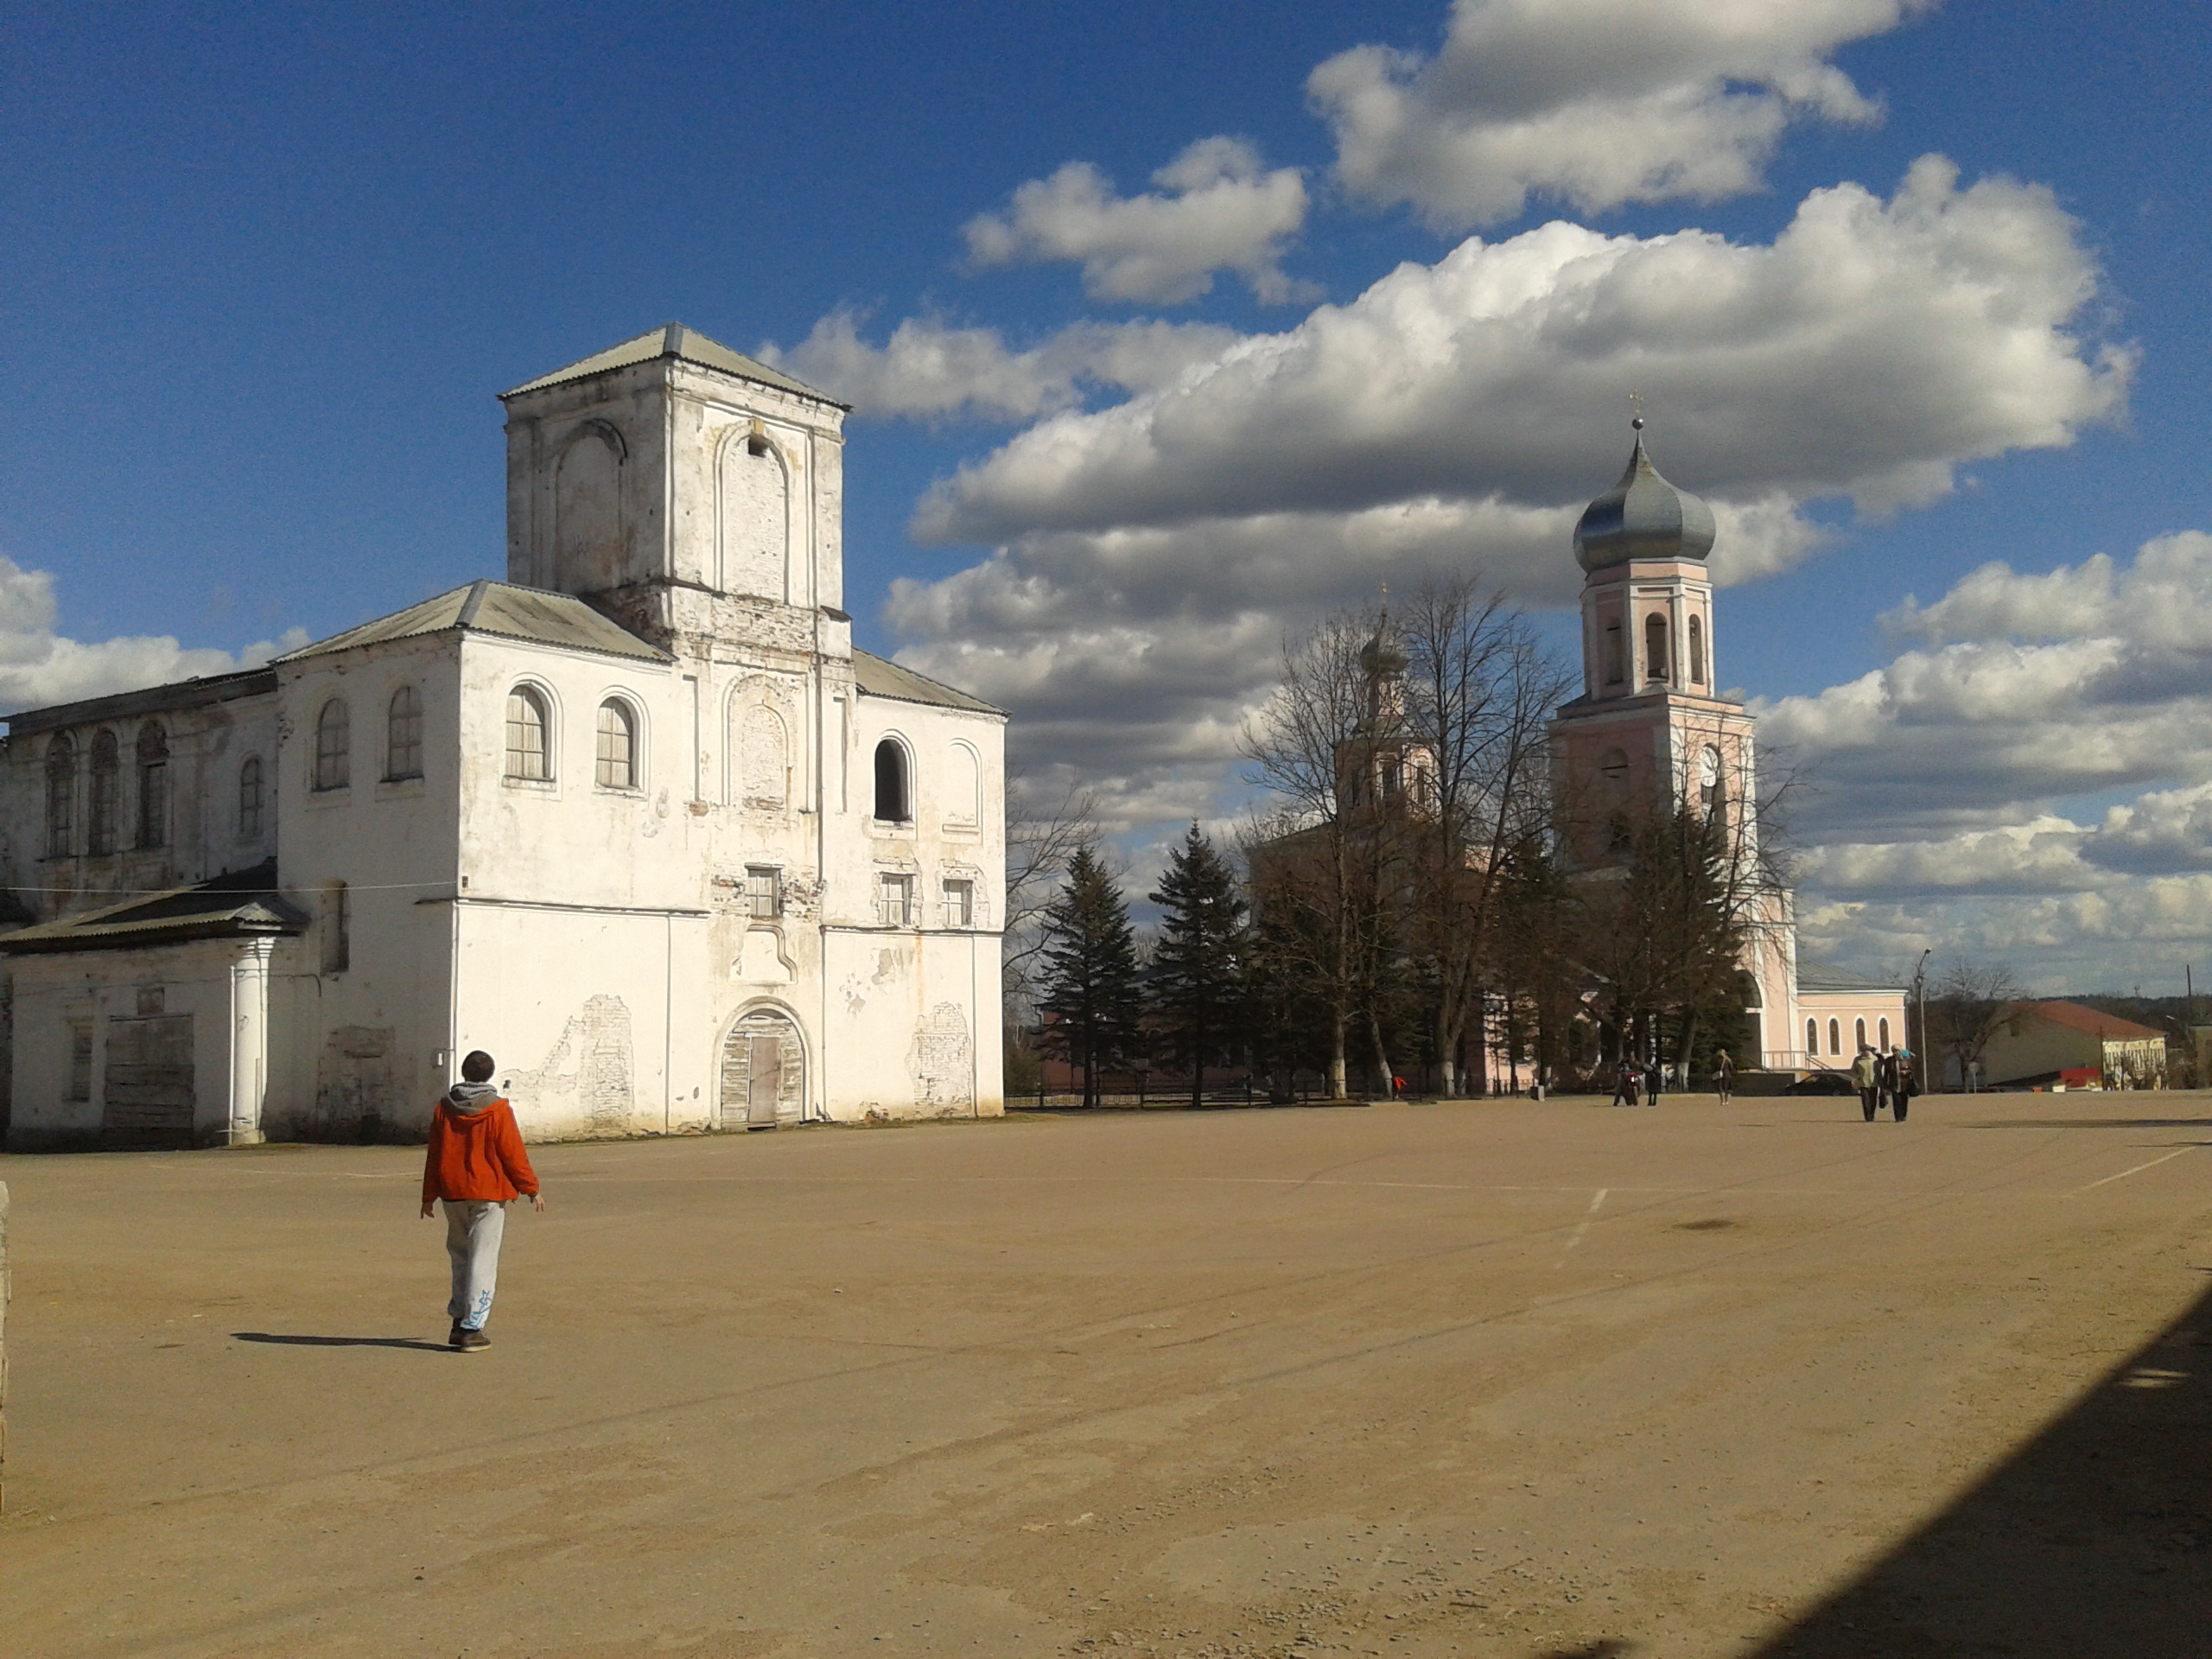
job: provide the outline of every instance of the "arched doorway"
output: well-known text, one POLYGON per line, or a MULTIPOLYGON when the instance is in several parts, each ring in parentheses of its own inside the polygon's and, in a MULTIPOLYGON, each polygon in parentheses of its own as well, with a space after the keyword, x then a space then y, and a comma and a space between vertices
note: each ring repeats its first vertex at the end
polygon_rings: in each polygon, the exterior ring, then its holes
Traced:
POLYGON ((747 1012, 732 1029, 723 1045, 720 1074, 719 1126, 727 1128, 774 1127, 779 1121, 795 1121, 803 1115, 804 1099, 804 1050, 797 1027, 788 1014, 778 1007, 764 1005, 747 1012))

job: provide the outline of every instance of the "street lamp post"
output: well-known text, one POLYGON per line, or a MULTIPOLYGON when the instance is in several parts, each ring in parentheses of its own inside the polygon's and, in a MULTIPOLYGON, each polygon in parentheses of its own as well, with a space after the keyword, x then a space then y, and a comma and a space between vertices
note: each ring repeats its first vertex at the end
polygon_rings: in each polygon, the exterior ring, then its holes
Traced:
POLYGON ((1925 1068, 1931 1063, 1928 1049, 1925 1002, 1925 970, 1933 947, 1924 950, 1914 977, 1913 988, 1918 1013, 1919 1044, 1918 1052, 1923 1088, 1927 1087, 1925 1068))

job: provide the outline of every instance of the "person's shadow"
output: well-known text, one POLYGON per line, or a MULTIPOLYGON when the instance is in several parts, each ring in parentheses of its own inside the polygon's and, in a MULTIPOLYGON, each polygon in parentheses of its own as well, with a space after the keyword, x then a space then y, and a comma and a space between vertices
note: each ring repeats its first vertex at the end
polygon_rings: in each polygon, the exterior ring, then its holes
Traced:
POLYGON ((231 1333, 235 1340, 267 1344, 324 1347, 349 1347, 372 1346, 444 1354, 454 1351, 448 1344, 407 1338, 326 1336, 242 1332, 231 1333))

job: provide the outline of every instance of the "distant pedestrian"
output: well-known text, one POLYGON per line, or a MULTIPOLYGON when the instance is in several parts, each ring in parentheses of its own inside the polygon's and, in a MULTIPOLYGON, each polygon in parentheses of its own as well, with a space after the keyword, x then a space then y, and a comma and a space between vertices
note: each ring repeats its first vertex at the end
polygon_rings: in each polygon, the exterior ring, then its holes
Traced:
POLYGON ((488 1083, 496 1067, 491 1055, 476 1050, 463 1059, 462 1081, 454 1085, 435 1109, 426 1155, 421 1214, 430 1219, 435 1203, 443 1203, 451 1274, 449 1345, 458 1352, 477 1351, 491 1345, 484 1332, 493 1304, 506 1205, 519 1196, 528 1196, 539 1212, 546 1208, 510 1105, 488 1083))
POLYGON ((1877 1084, 1880 1104, 1892 1109, 1893 1117, 1901 1117, 1903 1114, 1898 1103, 1899 1090, 1899 1064, 1897 1052, 1893 1050, 1878 1056, 1877 1059, 1877 1084))
POLYGON ((1616 1085, 1612 1103, 1633 1108, 1639 1104, 1639 1071, 1631 1061, 1624 1060, 1616 1066, 1616 1085))
POLYGON ((1861 1100, 1865 1122, 1874 1122, 1879 1101, 1879 1092, 1877 1062, 1872 1050, 1862 1046, 1850 1069, 1851 1080, 1861 1100))
POLYGON ((1901 1048, 1896 1052, 1897 1068, 1896 1092, 1893 1097, 1893 1115, 1896 1121, 1904 1121, 1907 1116, 1910 1101, 1918 1091, 1915 1058, 1910 1050, 1901 1048))
POLYGON ((1717 1053, 1713 1071, 1713 1081, 1719 1104, 1725 1108, 1730 1103, 1734 1077, 1734 1065, 1727 1051, 1722 1050, 1717 1053))
POLYGON ((1644 1079, 1647 1086, 1647 1105, 1655 1108, 1658 1106, 1666 1073, 1665 1067, 1655 1059, 1647 1065, 1644 1079))
POLYGON ((1403 1077, 1394 1074, 1390 1080, 1394 1100, 1403 1100, 1407 1094, 1407 1083, 1403 1077))

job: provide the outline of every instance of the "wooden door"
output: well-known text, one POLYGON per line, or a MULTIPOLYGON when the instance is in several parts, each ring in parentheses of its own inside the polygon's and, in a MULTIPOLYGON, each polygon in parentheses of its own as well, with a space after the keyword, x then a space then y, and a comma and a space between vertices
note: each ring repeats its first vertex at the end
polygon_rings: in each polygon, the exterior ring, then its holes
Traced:
POLYGON ((111 1018, 109 1023, 101 1129, 103 1142, 117 1147, 142 1149, 188 1148, 194 1145, 194 1044, 192 1015, 188 1014, 111 1018))
POLYGON ((779 1033, 757 1032, 750 1034, 751 1051, 747 1082, 747 1121, 748 1127, 772 1127, 776 1124, 782 1083, 782 1040, 779 1033))

